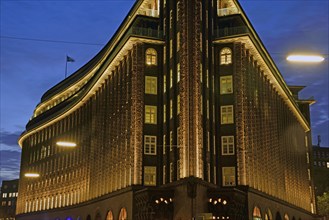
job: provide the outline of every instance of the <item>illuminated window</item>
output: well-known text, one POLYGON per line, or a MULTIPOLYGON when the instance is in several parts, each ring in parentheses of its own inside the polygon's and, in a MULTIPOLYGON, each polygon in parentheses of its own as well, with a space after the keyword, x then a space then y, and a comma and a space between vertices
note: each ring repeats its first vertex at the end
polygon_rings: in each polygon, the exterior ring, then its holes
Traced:
POLYGON ((166 135, 163 135, 163 154, 166 154, 166 135))
POLYGON ((329 162, 326 163, 327 168, 329 168, 329 162))
POLYGON ((156 124, 157 122, 157 108, 156 106, 152 106, 146 105, 145 108, 145 123, 148 124, 156 124))
POLYGON ((170 88, 172 88, 173 84, 173 72, 171 68, 170 73, 170 88))
POLYGON ((232 52, 230 48, 224 47, 226 48, 223 48, 220 52, 220 64, 222 65, 227 64, 231 64, 232 62, 232 52))
POLYGON ((155 49, 151 48, 150 48, 146 50, 146 64, 149 65, 157 65, 157 53, 155 49))
MULTIPOLYGON (((179 51, 180 47, 180 32, 177 32, 177 51, 179 51)), ((177 17, 178 19, 178 16, 177 17)))
POLYGON ((151 155, 156 155, 156 136, 151 136, 145 135, 144 138, 144 154, 151 155))
POLYGON ((284 216, 284 220, 289 220, 289 218, 288 214, 285 214, 284 216))
POLYGON ((154 166, 145 166, 144 169, 144 185, 151 185, 155 186, 156 184, 156 167, 154 166))
POLYGON ((234 122, 233 119, 233 105, 229 105, 231 106, 221 106, 221 124, 232 124, 234 122))
POLYGON ((170 24, 170 30, 172 27, 172 21, 173 13, 171 9, 170 12, 170 22, 169 26, 170 24))
POLYGON ((163 112, 163 118, 164 116, 163 120, 165 124, 166 121, 166 106, 164 103, 163 112))
POLYGON ((235 172, 235 167, 223 167, 222 170, 222 174, 223 186, 234 186, 236 185, 235 172))
POLYGON ((121 208, 119 216, 119 220, 127 220, 127 212, 125 208, 121 208))
POLYGON ((170 102, 170 120, 173 116, 173 103, 171 99, 170 102))
POLYGON ((180 114, 180 95, 178 95, 177 98, 177 114, 180 114))
POLYGON ((172 58, 172 38, 170 41, 170 58, 172 58))
POLYGON ((262 220, 261 213, 260 209, 256 206, 255 208, 254 206, 253 215, 253 220, 262 220))
POLYGON ((170 151, 172 151, 173 143, 173 133, 174 132, 170 131, 170 138, 169 136, 170 141, 169 139, 170 143, 169 142, 170 145, 170 151))
MULTIPOLYGON (((166 46, 164 46, 163 53, 163 62, 165 65, 166 61, 166 46)), ((165 22, 164 24, 164 31, 165 29, 165 22)))
POLYGON ((7 193, 3 193, 2 196, 2 198, 7 198, 7 193))
POLYGON ((166 91, 166 75, 164 75, 164 79, 163 88, 164 94, 166 91))
POLYGON ((180 80, 180 63, 178 63, 177 66, 177 82, 181 81, 180 80))
POLYGON ((232 80, 232 76, 224 76, 220 77, 220 94, 229 94, 233 93, 233 87, 232 80))
POLYGON ((222 136, 221 140, 222 148, 222 155, 234 155, 234 136, 222 136))
POLYGON ((268 209, 266 214, 265 215, 265 220, 273 220, 272 214, 270 210, 271 209, 268 209))
POLYGON ((145 79, 145 93, 148 94, 152 94, 156 95, 157 93, 157 77, 146 76, 145 79))
POLYGON ((110 211, 107 213, 106 220, 113 220, 113 213, 114 212, 110 211))

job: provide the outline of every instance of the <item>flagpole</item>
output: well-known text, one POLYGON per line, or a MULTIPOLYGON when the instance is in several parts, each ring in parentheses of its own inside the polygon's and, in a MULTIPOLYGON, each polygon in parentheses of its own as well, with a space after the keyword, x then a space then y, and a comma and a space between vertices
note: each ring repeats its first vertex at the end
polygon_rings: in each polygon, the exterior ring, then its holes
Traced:
POLYGON ((67 62, 68 64, 67 59, 67 54, 66 56, 65 60, 66 59, 65 72, 65 79, 67 76, 67 62))

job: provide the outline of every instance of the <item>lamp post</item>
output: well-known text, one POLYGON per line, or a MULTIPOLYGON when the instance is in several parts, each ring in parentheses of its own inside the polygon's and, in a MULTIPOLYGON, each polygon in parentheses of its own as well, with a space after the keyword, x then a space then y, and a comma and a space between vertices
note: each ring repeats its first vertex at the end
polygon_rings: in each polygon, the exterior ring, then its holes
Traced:
POLYGON ((323 56, 317 55, 305 55, 299 54, 295 54, 293 55, 289 55, 286 59, 291 62, 308 63, 316 63, 323 62, 325 58, 323 56))
POLYGON ((24 174, 25 177, 30 178, 36 178, 40 177, 40 174, 35 172, 28 172, 24 174))
POLYGON ((73 148, 77 146, 78 145, 74 142, 64 141, 60 141, 56 142, 56 145, 62 147, 68 147, 73 148))

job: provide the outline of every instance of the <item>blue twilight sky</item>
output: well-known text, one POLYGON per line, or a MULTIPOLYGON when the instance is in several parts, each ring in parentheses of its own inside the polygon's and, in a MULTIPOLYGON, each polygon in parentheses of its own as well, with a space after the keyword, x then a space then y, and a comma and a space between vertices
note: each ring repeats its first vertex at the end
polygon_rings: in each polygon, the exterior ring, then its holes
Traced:
MULTIPOLYGON (((9 179, 18 178, 21 150, 17 143, 17 139, 31 116, 43 93, 48 89, 64 79, 66 54, 70 56, 77 62, 68 63, 68 72, 72 73, 92 58, 105 44, 109 40, 128 12, 135 0, 4 0, 0 0, 1 41, 0 102, 1 111, 0 124, 0 164, 0 181, 9 179)), ((328 41, 328 0, 239 0, 246 13, 288 84, 301 85, 307 86, 300 95, 304 98, 314 97, 318 102, 311 107, 312 115, 313 143, 317 143, 317 135, 321 135, 322 141, 320 146, 329 146, 328 139, 328 41), (285 55, 292 52, 312 52, 322 54, 327 58, 324 63, 310 65, 286 63, 285 55)))

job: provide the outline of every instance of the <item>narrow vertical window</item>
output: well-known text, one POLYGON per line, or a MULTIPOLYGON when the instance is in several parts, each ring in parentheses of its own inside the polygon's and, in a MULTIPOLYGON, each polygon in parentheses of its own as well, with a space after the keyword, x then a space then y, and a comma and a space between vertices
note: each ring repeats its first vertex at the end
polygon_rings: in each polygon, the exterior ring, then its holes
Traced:
POLYGON ((177 180, 179 180, 180 176, 180 160, 177 160, 177 180))
POLYGON ((177 14, 176 17, 176 21, 179 21, 180 7, 179 6, 180 2, 177 2, 176 9, 177 14))
POLYGON ((223 167, 222 170, 222 174, 223 186, 235 186, 236 184, 235 171, 235 167, 223 167))
POLYGON ((180 131, 180 127, 177 127, 177 148, 179 148, 180 142, 180 134, 179 136, 180 131))
POLYGON ((157 122, 157 108, 156 106, 152 106, 146 105, 145 108, 145 123, 148 124, 156 124, 157 122))
POLYGON ((164 77, 163 80, 164 80, 163 85, 163 90, 165 94, 166 90, 166 75, 162 76, 164 77))
POLYGON ((180 63, 178 63, 177 66, 177 84, 180 80, 180 63))
POLYGON ((177 115, 180 114, 180 95, 177 95, 177 115))
POLYGON ((166 120, 166 104, 164 104, 163 111, 163 121, 165 124, 166 120))
POLYGON ((222 155, 233 155, 235 154, 234 145, 234 136, 222 136, 221 140, 222 148, 222 155))
POLYGON ((177 51, 181 50, 180 49, 180 32, 177 32, 177 51))
POLYGON ((156 136, 152 136, 146 135, 144 137, 144 154, 149 155, 156 155, 156 136))
POLYGON ((157 77, 145 76, 145 93, 148 94, 152 94, 156 95, 157 93, 157 77))
POLYGON ((209 153, 210 149, 210 133, 208 130, 207 135, 207 150, 209 153))
POLYGON ((221 124, 230 124, 234 123, 233 112, 233 105, 229 105, 231 106, 221 106, 221 124))
POLYGON ((150 48, 146 50, 146 64, 149 65, 157 65, 157 53, 155 49, 151 48, 150 48))
POLYGON ((170 119, 172 119, 173 115, 173 103, 171 99, 170 101, 170 119))
POLYGON ((172 88, 173 84, 173 72, 171 68, 170 73, 170 88, 172 88))
POLYGON ((166 165, 163 165, 163 184, 167 183, 166 182, 166 165))
POLYGON ((233 93, 233 89, 232 76, 223 76, 221 77, 220 78, 220 94, 229 94, 233 93))
POLYGON ((170 131, 170 138, 169 136, 170 141, 169 139, 170 143, 169 142, 170 145, 170 151, 172 151, 173 143, 173 133, 174 132, 170 131))
POLYGON ((170 58, 172 58, 172 39, 170 39, 170 46, 169 44, 170 48, 170 58))
POLYGON ((173 180, 174 173, 173 175, 174 172, 173 165, 172 161, 170 164, 170 171, 169 169, 170 175, 170 182, 174 181, 173 180))
POLYGON ((232 63, 232 52, 230 48, 227 47, 223 48, 220 52, 220 64, 223 65, 227 65, 232 63))
POLYGON ((154 166, 145 166, 144 169, 144 185, 148 185, 155 186, 156 184, 156 167, 154 166))
MULTIPOLYGON (((166 61, 166 46, 164 46, 163 53, 163 62, 165 65, 166 61)), ((164 25, 165 25, 165 24, 164 23, 164 25)))
POLYGON ((166 135, 163 135, 163 154, 166 154, 166 146, 167 148, 166 143, 166 135))
POLYGON ((172 16, 173 18, 172 14, 173 14, 172 10, 170 10, 170 24, 169 25, 171 30, 172 26, 172 16))
POLYGON ((203 72, 202 74, 203 69, 202 65, 203 66, 201 62, 200 64, 200 80, 201 84, 203 79, 202 80, 203 77, 203 72))

